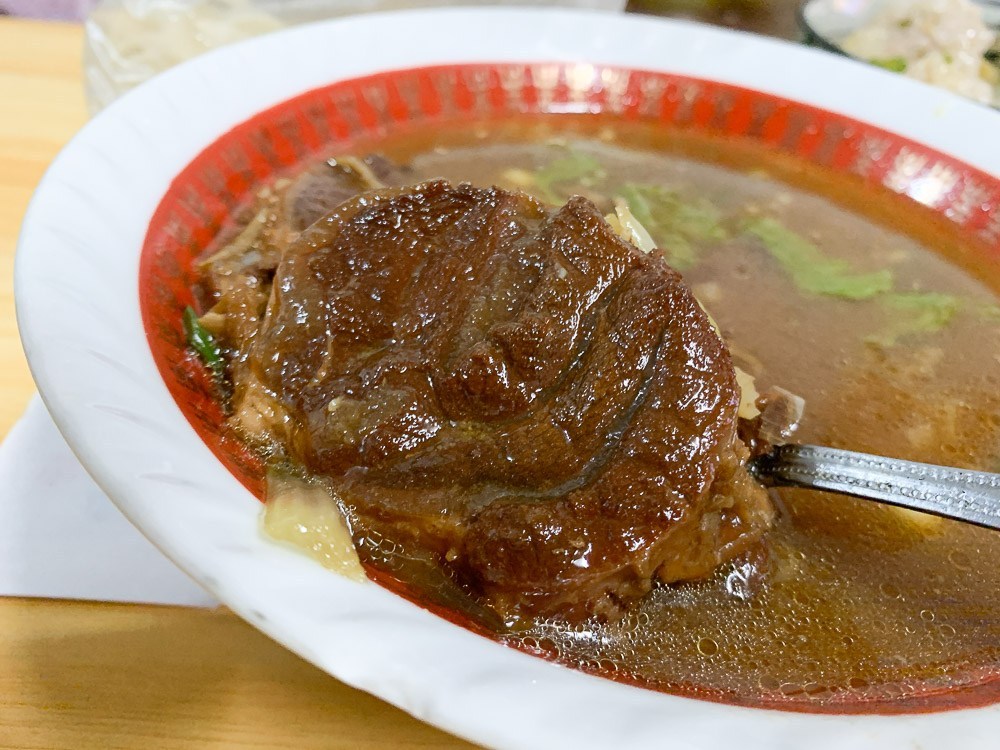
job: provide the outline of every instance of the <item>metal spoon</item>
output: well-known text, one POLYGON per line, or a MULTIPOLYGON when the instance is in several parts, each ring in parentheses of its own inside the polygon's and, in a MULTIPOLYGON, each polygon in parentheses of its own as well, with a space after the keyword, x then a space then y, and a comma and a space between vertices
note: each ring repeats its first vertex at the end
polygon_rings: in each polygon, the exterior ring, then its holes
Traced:
POLYGON ((748 469, 766 486, 790 486, 824 490, 887 503, 1000 530, 1000 474, 951 468, 813 445, 784 444, 752 460, 748 469))

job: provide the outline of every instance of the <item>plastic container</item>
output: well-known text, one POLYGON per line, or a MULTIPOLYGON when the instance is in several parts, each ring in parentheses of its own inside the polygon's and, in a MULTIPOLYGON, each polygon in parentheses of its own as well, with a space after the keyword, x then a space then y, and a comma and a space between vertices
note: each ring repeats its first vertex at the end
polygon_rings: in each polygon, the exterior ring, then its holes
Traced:
POLYGON ((95 113, 126 91, 169 67, 215 47, 288 26, 342 15, 407 8, 449 5, 544 5, 613 10, 623 10, 625 0, 558 0, 547 2, 520 0, 505 3, 471 0, 449 2, 386 0, 104 0, 95 8, 86 21, 84 64, 86 98, 91 114, 95 113))

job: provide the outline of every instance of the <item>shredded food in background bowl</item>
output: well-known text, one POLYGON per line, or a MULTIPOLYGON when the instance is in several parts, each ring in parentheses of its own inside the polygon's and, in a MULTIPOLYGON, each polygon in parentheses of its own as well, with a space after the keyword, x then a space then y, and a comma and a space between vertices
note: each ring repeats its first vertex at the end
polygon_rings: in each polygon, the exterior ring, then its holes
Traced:
POLYGON ((850 55, 931 84, 942 87, 981 103, 995 105, 1000 103, 1000 71, 984 57, 997 40, 997 34, 984 23, 982 8, 969 0, 925 0, 919 3, 908 0, 891 0, 866 24, 842 40, 841 47, 850 55))

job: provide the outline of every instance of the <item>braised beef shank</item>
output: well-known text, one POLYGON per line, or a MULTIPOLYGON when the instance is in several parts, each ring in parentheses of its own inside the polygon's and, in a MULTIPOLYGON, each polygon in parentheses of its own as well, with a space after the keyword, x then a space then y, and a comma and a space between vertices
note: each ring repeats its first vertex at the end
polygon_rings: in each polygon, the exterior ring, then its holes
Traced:
POLYGON ((703 577, 757 541, 772 521, 772 505, 743 468, 747 450, 736 437, 738 390, 729 353, 689 290, 657 251, 647 255, 617 237, 592 203, 579 197, 554 210, 525 195, 437 181, 411 187, 370 192, 348 199, 296 237, 280 258, 265 307, 259 299, 251 325, 239 337, 244 351, 233 364, 235 420, 251 438, 282 446, 288 457, 327 480, 355 515, 356 533, 375 533, 433 554, 467 587, 505 617, 610 615, 649 590, 654 579, 670 582, 703 577))

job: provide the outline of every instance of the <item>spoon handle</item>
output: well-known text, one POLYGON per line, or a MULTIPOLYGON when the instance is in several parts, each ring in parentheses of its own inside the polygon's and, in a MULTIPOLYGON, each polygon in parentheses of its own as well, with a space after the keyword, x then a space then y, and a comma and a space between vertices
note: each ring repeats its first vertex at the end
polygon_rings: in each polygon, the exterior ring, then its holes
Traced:
POLYGON ((767 486, 791 486, 817 489, 870 499, 1000 530, 1000 474, 938 466, 813 445, 786 444, 778 446, 771 452, 752 460, 750 469, 767 486))

